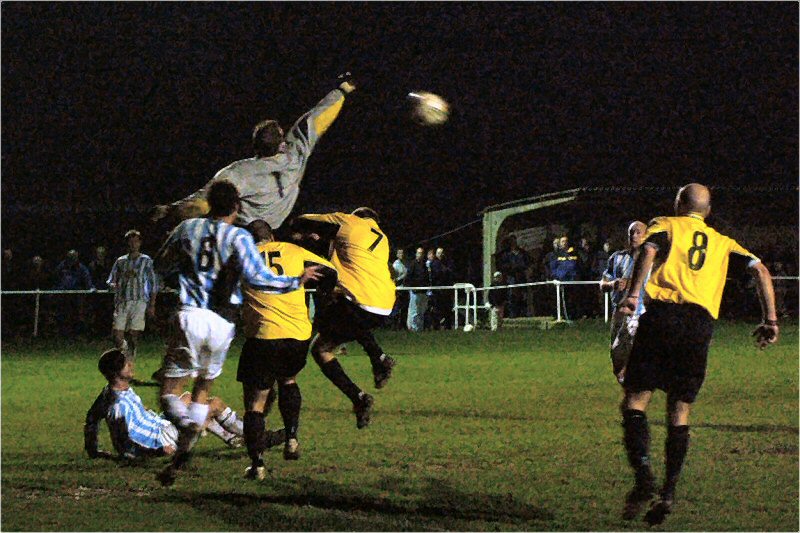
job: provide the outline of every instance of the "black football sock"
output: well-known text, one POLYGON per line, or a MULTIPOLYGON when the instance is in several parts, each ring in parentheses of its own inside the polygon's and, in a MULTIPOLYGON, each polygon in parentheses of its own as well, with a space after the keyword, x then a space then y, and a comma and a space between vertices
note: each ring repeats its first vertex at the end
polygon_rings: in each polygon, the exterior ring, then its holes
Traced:
POLYGON ((295 383, 284 385, 279 385, 279 395, 278 406, 283 419, 287 439, 297 438, 300 411, 302 402, 302 398, 299 386, 295 383))
POLYGON ((244 416, 243 423, 243 429, 248 455, 254 463, 258 461, 262 452, 265 450, 265 439, 266 441, 265 421, 263 413, 258 411, 247 411, 244 416))
POLYGON ((665 445, 665 456, 666 470, 665 483, 662 492, 663 496, 672 497, 688 450, 689 442, 689 425, 675 426, 668 426, 668 433, 665 445))
POLYGON ((627 453, 629 463, 636 473, 636 480, 638 484, 646 483, 650 483, 652 479, 652 474, 650 466, 649 451, 650 437, 646 414, 642 410, 624 409, 623 415, 624 441, 627 453))
POLYGON ((372 364, 373 368, 381 368, 382 364, 381 357, 384 353, 382 349, 378 344, 372 332, 368 331, 359 336, 357 340, 365 350, 372 364))
POLYGON ((337 359, 333 359, 320 365, 323 374, 347 396, 354 404, 358 402, 360 398, 361 389, 351 381, 344 371, 337 359))

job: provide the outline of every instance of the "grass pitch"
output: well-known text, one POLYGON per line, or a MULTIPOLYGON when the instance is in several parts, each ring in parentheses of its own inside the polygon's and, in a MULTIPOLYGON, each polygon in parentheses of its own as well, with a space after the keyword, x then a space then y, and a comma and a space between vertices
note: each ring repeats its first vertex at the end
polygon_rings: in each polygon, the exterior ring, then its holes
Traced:
MULTIPOLYGON (((82 451, 83 416, 105 382, 96 369, 96 357, 109 344, 101 340, 70 344, 47 341, 2 346, 2 530, 193 530, 197 531, 256 530, 640 530, 647 527, 642 521, 621 521, 622 501, 631 481, 622 446, 618 409, 621 393, 609 370, 606 326, 598 322, 582 322, 566 329, 489 332, 378 333, 379 342, 400 362, 388 387, 374 393, 367 359, 355 344, 341 362, 354 379, 377 398, 371 427, 358 431, 347 399, 326 381, 311 359, 300 377, 303 399, 300 440, 303 454, 299 462, 283 462, 279 448, 264 454, 270 472, 263 482, 245 481, 242 476, 248 463, 244 449, 228 450, 213 436, 201 440, 192 466, 171 489, 162 489, 153 478, 166 459, 133 466, 89 459, 82 451)), ((781 343, 762 353, 750 346, 750 326, 719 322, 711 349, 708 376, 693 413, 691 443, 673 514, 656 530, 798 530, 798 326, 784 326, 781 343)), ((649 411, 653 460, 658 477, 663 476, 664 396, 658 392, 649 411)), ((214 391, 241 413, 241 391, 234 379, 240 344, 236 344, 214 391)), ((139 350, 138 377, 146 380, 159 363, 161 344, 153 338, 139 350)), ((156 388, 134 387, 149 408, 157 408, 156 388)), ((102 425, 101 445, 110 450, 107 428, 102 425)), ((280 420, 276 409, 268 422, 273 428, 280 420)))

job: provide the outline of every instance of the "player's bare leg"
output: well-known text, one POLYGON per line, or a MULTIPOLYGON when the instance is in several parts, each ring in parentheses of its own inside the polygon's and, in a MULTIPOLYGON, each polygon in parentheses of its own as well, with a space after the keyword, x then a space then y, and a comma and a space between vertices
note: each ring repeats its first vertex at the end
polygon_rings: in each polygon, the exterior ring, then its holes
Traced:
POLYGON ((128 349, 128 357, 135 360, 137 352, 138 343, 140 332, 135 330, 127 331, 126 338, 128 349))
POLYGON ((208 406, 205 406, 205 415, 200 423, 195 422, 195 418, 199 418, 200 412, 195 408, 193 413, 194 401, 187 406, 181 398, 189 378, 187 376, 178 378, 164 377, 161 384, 161 405, 166 417, 173 422, 178 429, 179 433, 176 452, 171 461, 156 477, 163 486, 172 486, 177 476, 177 471, 185 466, 191 456, 190 452, 199 437, 201 429, 205 424, 205 417, 208 413, 208 406))
POLYGON ((324 375, 351 400, 356 416, 357 426, 360 430, 370 424, 371 411, 374 401, 372 396, 362 391, 347 375, 334 355, 335 343, 318 334, 311 342, 311 352, 314 359, 321 369, 324 375))
POLYGON ((689 441, 689 417, 691 404, 676 399, 667 395, 667 419, 668 427, 665 445, 665 479, 659 496, 645 516, 645 521, 652 526, 662 523, 673 507, 675 490, 688 449, 689 441))
POLYGON ((635 484, 626 496, 623 518, 629 520, 635 518, 642 509, 645 503, 651 499, 654 492, 655 484, 650 464, 649 450, 650 438, 649 429, 645 412, 652 397, 652 391, 646 391, 634 392, 626 391, 623 412, 624 442, 629 463, 635 474, 635 484))

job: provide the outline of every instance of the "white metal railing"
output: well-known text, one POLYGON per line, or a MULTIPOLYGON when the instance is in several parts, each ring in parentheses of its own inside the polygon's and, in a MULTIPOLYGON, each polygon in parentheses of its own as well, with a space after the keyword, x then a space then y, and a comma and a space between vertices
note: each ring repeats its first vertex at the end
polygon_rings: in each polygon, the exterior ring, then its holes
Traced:
MULTIPOLYGON (((484 287, 477 287, 469 283, 460 283, 444 286, 397 287, 397 291, 429 291, 452 290, 454 296, 453 311, 453 326, 455 330, 461 327, 460 321, 463 311, 464 325, 477 326, 478 304, 478 293, 482 291, 484 302, 488 302, 488 292, 494 290, 505 290, 513 288, 525 288, 552 285, 555 289, 556 310, 554 314, 558 322, 564 321, 565 297, 564 286, 600 285, 600 281, 563 281, 551 280, 484 287), (461 299, 463 294, 463 304, 461 299)), ((13 295, 30 295, 35 297, 33 323, 33 337, 38 336, 41 310, 41 296, 46 295, 71 295, 114 294, 112 290, 40 290, 14 290, 0 291, 0 296, 13 295)), ((603 315, 606 322, 610 320, 610 293, 604 293, 603 315)), ((800 276, 778 276, 771 279, 778 281, 791 281, 800 282, 800 276)), ((312 288, 307 292, 315 292, 312 288)))

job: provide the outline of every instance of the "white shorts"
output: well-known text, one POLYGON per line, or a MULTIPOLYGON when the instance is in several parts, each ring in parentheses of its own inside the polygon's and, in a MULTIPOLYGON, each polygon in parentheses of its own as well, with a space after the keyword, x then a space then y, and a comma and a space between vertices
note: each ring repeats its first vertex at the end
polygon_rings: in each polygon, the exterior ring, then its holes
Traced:
POLYGON ((179 431, 175 425, 168 421, 164 419, 164 421, 160 435, 160 441, 163 448, 170 446, 174 449, 177 447, 177 442, 179 435, 179 431))
POLYGON ((631 352, 635 335, 638 328, 639 316, 625 316, 621 322, 612 325, 612 334, 613 338, 610 352, 615 375, 617 373, 626 366, 631 352))
POLYGON ((171 330, 167 344, 164 368, 164 377, 173 378, 191 377, 212 380, 220 375, 231 343, 234 337, 235 325, 211 310, 189 307, 183 307, 171 318, 171 330))
POLYGON ((148 302, 140 300, 128 300, 118 303, 115 307, 113 317, 113 329, 120 331, 143 331, 145 328, 145 316, 148 302))

